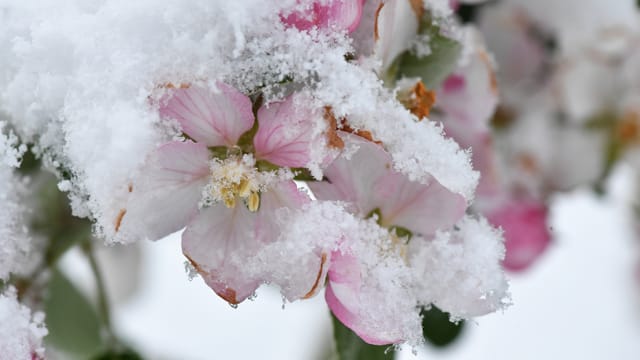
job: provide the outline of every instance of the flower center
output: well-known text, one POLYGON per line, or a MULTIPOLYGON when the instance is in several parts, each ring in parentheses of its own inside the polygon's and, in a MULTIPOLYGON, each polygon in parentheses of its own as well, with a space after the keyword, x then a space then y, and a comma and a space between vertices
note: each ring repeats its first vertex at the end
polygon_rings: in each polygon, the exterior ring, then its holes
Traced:
POLYGON ((252 155, 246 154, 241 157, 237 156, 233 156, 224 160, 214 159, 211 165, 211 181, 205 189, 204 200, 205 205, 209 205, 215 202, 222 202, 229 208, 234 208, 239 200, 244 201, 248 209, 252 212, 258 211, 260 203, 260 195, 261 187, 260 174, 255 167, 255 161, 252 155))

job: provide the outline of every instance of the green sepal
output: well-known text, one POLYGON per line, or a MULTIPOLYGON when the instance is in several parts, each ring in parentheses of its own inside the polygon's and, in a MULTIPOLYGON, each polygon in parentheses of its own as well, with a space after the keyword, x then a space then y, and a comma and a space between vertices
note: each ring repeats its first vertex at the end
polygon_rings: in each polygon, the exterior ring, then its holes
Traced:
POLYGON ((228 157, 229 153, 228 148, 225 146, 216 146, 212 147, 208 147, 209 151, 213 157, 220 160, 224 160, 228 157))
POLYGON ((395 235, 400 238, 405 238, 407 239, 407 243, 412 239, 413 235, 413 233, 408 229, 404 227, 398 226, 392 226, 388 229, 392 232, 395 232, 395 235))
POLYGON ((373 217, 376 216, 376 221, 380 226, 382 221, 382 217, 381 210, 378 208, 376 208, 372 210, 366 215, 365 219, 368 219, 373 217))
POLYGON ((291 170, 293 171, 294 175, 294 180, 299 181, 319 181, 314 177, 313 177, 309 169, 305 168, 292 168, 291 170))
POLYGON ((281 168, 280 167, 266 160, 257 160, 255 165, 258 170, 262 172, 267 172, 276 171, 281 168))

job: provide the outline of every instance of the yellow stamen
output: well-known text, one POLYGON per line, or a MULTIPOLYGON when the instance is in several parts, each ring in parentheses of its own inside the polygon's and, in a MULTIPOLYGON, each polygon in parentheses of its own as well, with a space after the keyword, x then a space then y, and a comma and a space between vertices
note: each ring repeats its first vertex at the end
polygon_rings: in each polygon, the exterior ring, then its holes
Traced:
POLYGON ((236 200, 234 196, 225 196, 224 198, 224 202, 227 207, 230 208, 235 208, 236 202, 236 200))
POLYGON ((258 193, 256 192, 251 192, 247 199, 247 205, 248 209, 252 212, 256 212, 258 210, 260 203, 260 197, 258 193))
POLYGON ((238 195, 242 198, 246 198, 251 195, 251 191, 250 182, 245 178, 243 178, 238 186, 238 195))

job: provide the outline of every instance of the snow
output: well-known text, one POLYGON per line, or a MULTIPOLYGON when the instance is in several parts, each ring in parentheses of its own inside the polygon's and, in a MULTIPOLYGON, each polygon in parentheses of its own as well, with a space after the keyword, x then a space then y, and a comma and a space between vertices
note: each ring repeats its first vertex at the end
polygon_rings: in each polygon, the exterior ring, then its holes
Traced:
POLYGON ((44 324, 44 315, 41 311, 33 313, 29 308, 21 304, 17 300, 16 288, 10 287, 0 295, 0 360, 32 360, 37 356, 41 359, 44 355, 44 349, 42 345, 42 339, 48 332, 44 324))
POLYGON ((302 32, 284 27, 279 20, 280 10, 296 2, 246 0, 239 2, 197 0, 187 3, 177 0, 108 1, 27 1, 19 3, 0 1, 0 51, 3 55, 0 73, 0 111, 6 112, 18 135, 27 143, 36 142, 36 150, 50 160, 46 163, 57 172, 71 174, 66 185, 72 201, 74 214, 95 219, 98 234, 108 239, 114 238, 113 220, 117 218, 127 193, 127 185, 150 152, 171 135, 160 121, 153 99, 162 95, 159 89, 167 84, 210 83, 224 81, 245 92, 263 91, 268 101, 280 98, 289 87, 272 85, 290 79, 311 89, 318 106, 331 106, 337 116, 347 116, 354 126, 368 129, 387 145, 394 158, 396 168, 416 180, 425 180, 432 174, 445 186, 471 199, 478 177, 471 169, 468 155, 453 142, 444 138, 436 124, 420 124, 394 100, 393 95, 367 67, 345 61, 343 55, 352 51, 351 39, 344 34, 316 31, 302 32))

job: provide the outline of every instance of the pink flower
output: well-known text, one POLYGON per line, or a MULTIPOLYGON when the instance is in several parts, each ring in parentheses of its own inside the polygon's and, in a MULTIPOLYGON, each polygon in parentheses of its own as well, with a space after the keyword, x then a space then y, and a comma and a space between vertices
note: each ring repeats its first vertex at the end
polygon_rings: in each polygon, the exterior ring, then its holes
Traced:
POLYGON ((359 25, 362 14, 364 0, 328 0, 325 5, 318 1, 314 2, 311 6, 301 11, 296 10, 281 19, 286 26, 294 27, 301 31, 305 31, 314 28, 338 31, 346 30, 349 33, 354 31, 359 25))
MULTIPOLYGON (((363 217, 375 216, 379 225, 386 229, 390 253, 374 261, 377 265, 369 268, 366 264, 372 259, 356 247, 349 251, 349 239, 345 239, 341 250, 332 253, 331 257, 326 294, 327 303, 337 318, 367 342, 373 344, 397 343, 410 337, 402 326, 412 327, 392 317, 383 318, 385 325, 371 319, 376 319, 375 309, 368 307, 373 304, 395 306, 402 303, 408 304, 409 313, 414 312, 419 300, 401 287, 409 289, 413 286, 408 265, 411 261, 411 254, 406 254, 406 230, 416 237, 432 237, 437 231, 450 229, 465 213, 466 203, 462 196, 452 193, 433 179, 425 184, 410 181, 403 175, 393 170, 391 156, 380 146, 352 134, 342 133, 347 149, 357 147, 354 153, 338 158, 324 171, 326 181, 308 184, 318 199, 347 201, 349 210, 363 217), (406 279, 386 286, 395 286, 397 292, 405 294, 404 299, 394 298, 392 294, 370 294, 373 287, 380 286, 384 272, 377 278, 365 274, 372 268, 384 269, 389 261, 395 263, 394 267, 404 275, 406 279), (369 302, 378 297, 378 301, 369 302)), ((379 250, 367 250, 374 254, 385 251, 379 250)))
MULTIPOLYGON (((279 231, 275 218, 277 210, 281 208, 298 208, 309 201, 308 197, 297 189, 287 168, 307 166, 311 160, 310 149, 314 136, 311 113, 308 109, 296 105, 293 97, 259 108, 255 122, 250 99, 230 86, 218 82, 219 93, 197 86, 172 90, 160 102, 160 116, 177 120, 190 140, 169 142, 159 147, 147 160, 140 177, 133 185, 133 190, 120 231, 133 231, 142 237, 158 239, 186 226, 182 239, 183 252, 207 284, 220 296, 232 304, 237 304, 252 294, 265 279, 245 269, 246 262, 279 236, 279 231), (273 171, 274 165, 284 168, 273 171), (269 170, 264 170, 261 164, 266 164, 269 170)), ((312 287, 313 283, 304 286, 312 287)))
POLYGON ((506 256, 503 264, 506 269, 512 271, 521 271, 526 269, 544 253, 550 243, 551 237, 547 223, 548 210, 545 204, 536 201, 528 200, 512 200, 492 211, 487 212, 487 217, 491 223, 503 229, 505 238, 506 256))

